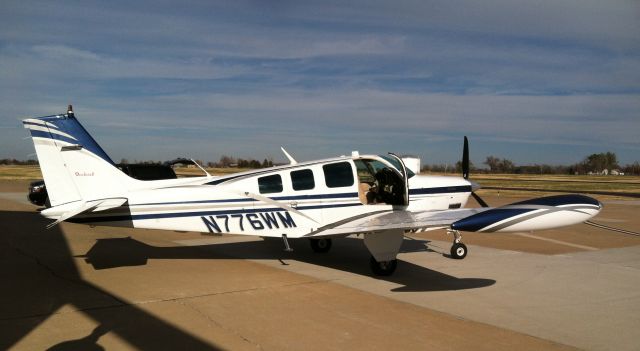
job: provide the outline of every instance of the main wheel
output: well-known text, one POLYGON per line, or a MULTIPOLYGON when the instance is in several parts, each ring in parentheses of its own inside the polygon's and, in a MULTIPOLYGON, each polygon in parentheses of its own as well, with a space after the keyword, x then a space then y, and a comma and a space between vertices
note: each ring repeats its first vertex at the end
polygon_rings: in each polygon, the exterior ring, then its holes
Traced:
POLYGON ((450 253, 452 258, 457 259, 463 259, 466 257, 468 250, 465 244, 461 243, 454 243, 451 248, 450 253))
POLYGON ((320 239, 310 239, 310 243, 312 248, 314 252, 320 253, 324 253, 329 251, 332 245, 332 240, 327 238, 322 238, 320 239))
POLYGON ((397 266, 397 258, 389 261, 377 261, 372 255, 370 261, 370 266, 372 270, 375 275, 384 276, 388 276, 392 274, 395 270, 397 266))

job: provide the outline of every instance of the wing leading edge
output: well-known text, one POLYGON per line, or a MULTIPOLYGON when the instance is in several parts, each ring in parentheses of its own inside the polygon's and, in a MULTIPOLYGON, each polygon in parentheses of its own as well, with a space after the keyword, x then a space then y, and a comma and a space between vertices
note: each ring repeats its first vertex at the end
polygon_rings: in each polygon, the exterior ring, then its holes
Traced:
POLYGON ((439 211, 424 211, 416 212, 391 210, 375 212, 353 217, 322 227, 307 235, 308 237, 335 236, 362 233, 367 233, 391 230, 427 230, 444 228, 448 228, 455 222, 467 217, 489 210, 491 208, 472 208, 468 209, 462 209, 439 211))
POLYGON ((445 228, 462 231, 475 232, 510 232, 529 231, 549 229, 581 223, 588 220, 598 214, 602 208, 602 204, 593 198, 581 195, 557 195, 529 200, 495 208, 490 207, 436 211, 428 211, 412 212, 404 210, 393 210, 374 212, 346 219, 321 228, 307 235, 312 237, 354 234, 359 233, 370 233, 391 230, 425 230, 445 228))

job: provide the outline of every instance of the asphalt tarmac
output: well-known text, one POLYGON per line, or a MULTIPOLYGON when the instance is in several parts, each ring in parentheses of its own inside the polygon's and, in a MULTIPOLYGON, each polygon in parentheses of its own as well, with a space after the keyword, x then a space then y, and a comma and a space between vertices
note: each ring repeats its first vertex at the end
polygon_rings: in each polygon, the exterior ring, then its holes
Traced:
MULTIPOLYGON (((450 240, 443 231, 410 234, 404 242, 397 271, 392 277, 372 277, 368 265, 368 252, 359 238, 337 239, 328 254, 314 254, 305 240, 292 241, 294 252, 284 252, 281 241, 239 236, 205 236, 201 234, 86 226, 66 223, 49 230, 44 229, 48 221, 37 214, 35 206, 25 203, 25 183, 3 181, 0 190, 0 349, 24 350, 237 349, 295 350, 390 349, 421 350, 429 349, 532 350, 549 349, 640 350, 637 332, 640 322, 640 238, 605 231, 582 224, 560 230, 513 234, 483 234, 463 233, 463 241, 469 245, 469 255, 463 261, 447 258, 450 240)), ((594 221, 634 231, 640 230, 640 201, 605 202, 605 209, 594 221)), ((494 197, 485 199, 494 206, 519 199, 494 197)))

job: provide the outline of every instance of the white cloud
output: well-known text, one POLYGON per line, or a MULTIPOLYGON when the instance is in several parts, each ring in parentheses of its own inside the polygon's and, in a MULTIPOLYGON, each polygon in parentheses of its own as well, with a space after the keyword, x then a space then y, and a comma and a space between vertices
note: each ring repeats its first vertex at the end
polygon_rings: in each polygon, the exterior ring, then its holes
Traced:
POLYGON ((51 80, 72 79, 76 78, 84 80, 97 79, 143 78, 160 79, 164 78, 183 79, 215 79, 229 77, 244 72, 242 67, 234 65, 227 65, 223 66, 197 59, 179 61, 174 59, 154 58, 134 58, 116 57, 62 45, 37 45, 30 48, 19 48, 13 47, 0 52, 0 72, 7 77, 13 76, 15 80, 20 80, 30 77, 36 77, 43 81, 51 80))
MULTIPOLYGON (((13 126, 16 116, 62 112, 67 103, 75 103, 78 115, 108 141, 122 146, 122 153, 135 148, 123 141, 130 129, 156 144, 144 152, 164 149, 158 143, 172 132, 181 145, 197 144, 196 149, 230 150, 238 142, 244 150, 278 149, 276 144, 290 140, 301 153, 336 153, 352 146, 390 148, 445 140, 468 133, 484 143, 506 143, 514 150, 524 150, 523 145, 558 144, 630 149, 640 148, 634 131, 640 130, 640 39, 639 2, 554 1, 518 2, 491 0, 485 2, 467 1, 376 1, 360 2, 276 3, 190 4, 178 7, 164 3, 103 6, 87 2, 56 7, 43 2, 8 3, 0 15, 0 127, 13 126)), ((2 150, 15 150, 10 142, 3 141, 2 150)), ((11 135, 0 133, 2 141, 11 135)))

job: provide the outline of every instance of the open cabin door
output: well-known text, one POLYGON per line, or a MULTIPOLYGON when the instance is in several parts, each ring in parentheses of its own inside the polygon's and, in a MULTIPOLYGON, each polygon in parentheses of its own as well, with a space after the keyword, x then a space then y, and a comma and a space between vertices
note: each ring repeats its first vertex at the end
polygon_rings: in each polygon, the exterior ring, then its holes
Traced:
POLYGON ((401 172, 403 184, 403 205, 408 207, 409 203, 409 191, 408 178, 409 180, 407 168, 403 161, 400 157, 393 153, 389 153, 389 155, 393 158, 397 160, 400 166, 398 170, 401 172))
POLYGON ((362 203, 366 205, 378 205, 382 204, 398 206, 408 206, 409 201, 408 186, 408 180, 413 174, 406 166, 400 158, 395 155, 390 154, 372 158, 363 158, 354 160, 357 172, 359 196, 362 203))

